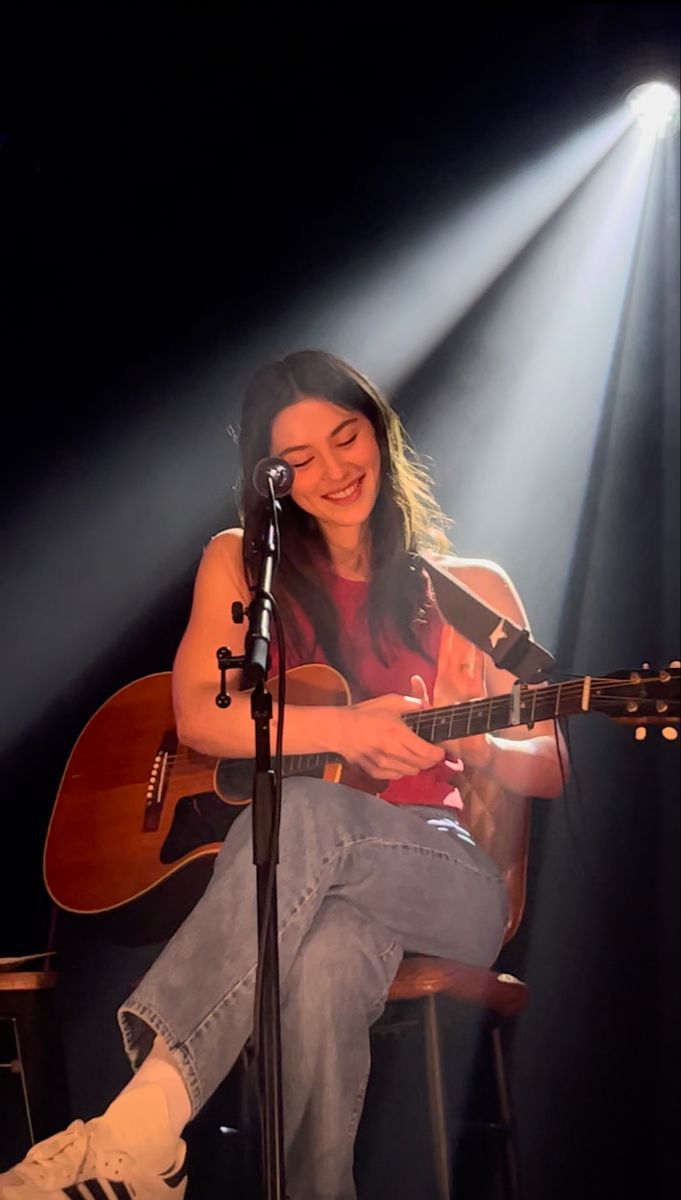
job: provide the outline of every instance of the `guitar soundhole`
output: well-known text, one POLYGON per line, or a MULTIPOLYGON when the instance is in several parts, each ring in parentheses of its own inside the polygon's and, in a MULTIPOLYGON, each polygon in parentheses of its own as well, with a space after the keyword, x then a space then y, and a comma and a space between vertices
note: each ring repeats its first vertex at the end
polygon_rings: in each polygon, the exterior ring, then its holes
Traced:
POLYGON ((216 789, 219 795, 226 804, 240 806, 248 803, 252 794, 254 771, 254 761, 247 759, 220 759, 217 765, 216 778, 216 789))
POLYGON ((241 811, 241 807, 226 805, 213 791, 183 797, 178 801, 168 834, 161 848, 160 859, 163 864, 172 864, 194 850, 212 843, 224 841, 230 827, 241 811))
MULTIPOLYGON (((250 802, 253 788, 254 764, 253 759, 221 759, 218 763, 216 774, 216 789, 219 795, 227 805, 240 807, 250 802)), ((284 777, 301 776, 321 778, 324 770, 323 764, 307 761, 319 759, 319 755, 286 757, 284 761, 284 777)))

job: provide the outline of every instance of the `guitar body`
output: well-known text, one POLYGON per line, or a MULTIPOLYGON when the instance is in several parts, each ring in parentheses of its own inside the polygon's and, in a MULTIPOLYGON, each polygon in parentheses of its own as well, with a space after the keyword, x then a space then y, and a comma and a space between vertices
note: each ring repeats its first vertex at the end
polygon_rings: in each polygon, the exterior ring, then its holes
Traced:
MULTIPOLYGON (((249 803, 254 761, 217 759, 197 753, 178 742, 172 705, 170 671, 141 678, 118 691, 94 714, 79 737, 66 766, 49 825, 44 852, 44 880, 50 896, 61 908, 78 913, 105 913, 135 900, 191 865, 197 865, 204 886, 228 828, 249 803), (216 831, 215 839, 206 841, 206 829, 216 831)), ((341 674, 326 666, 314 665, 296 668, 287 673, 287 700, 293 704, 318 705, 349 704, 351 695, 341 674)), ((340 779, 341 764, 332 764, 324 769, 325 778, 340 779)), ((267 686, 276 698, 279 682, 273 679, 267 686)))

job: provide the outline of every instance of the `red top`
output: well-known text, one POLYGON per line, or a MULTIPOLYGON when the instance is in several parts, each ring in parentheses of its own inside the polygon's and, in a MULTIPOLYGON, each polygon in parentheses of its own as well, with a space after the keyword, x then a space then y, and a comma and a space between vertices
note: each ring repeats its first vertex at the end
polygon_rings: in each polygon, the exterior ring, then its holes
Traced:
MULTIPOLYGON (((355 702, 390 693, 410 695, 410 680, 413 675, 421 675, 431 698, 433 694, 443 620, 433 600, 429 598, 425 607, 425 621, 416 626, 425 654, 409 649, 399 640, 384 645, 385 665, 377 655, 369 628, 367 606, 369 586, 368 582, 348 580, 326 571, 328 591, 336 606, 340 628, 339 640, 352 664, 355 677, 351 696, 355 702)), ((463 764, 459 761, 444 762, 418 774, 390 782, 381 795, 392 803, 463 806, 455 782, 454 773, 463 769, 463 764)), ((330 664, 315 640, 311 622, 300 606, 295 605, 303 643, 315 647, 310 656, 302 657, 286 638, 287 669, 309 662, 330 664)), ((278 652, 274 638, 271 645, 272 658, 270 674, 275 676, 278 671, 278 652)))

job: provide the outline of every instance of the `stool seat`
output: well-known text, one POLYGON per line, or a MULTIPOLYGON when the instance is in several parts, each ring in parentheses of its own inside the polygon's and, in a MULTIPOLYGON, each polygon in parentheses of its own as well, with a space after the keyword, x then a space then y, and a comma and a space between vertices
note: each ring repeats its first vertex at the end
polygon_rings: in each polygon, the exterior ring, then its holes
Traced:
POLYGON ((430 995, 445 995, 453 999, 478 1005, 503 1017, 516 1016, 525 1009, 529 1001, 529 990, 526 984, 513 976, 455 960, 428 956, 413 956, 403 960, 388 994, 389 1001, 400 1001, 418 999, 430 995))
POLYGON ((51 971, 38 972, 30 971, 20 971, 18 972, 0 972, 0 992, 25 991, 32 991, 55 987, 58 979, 57 972, 51 971))

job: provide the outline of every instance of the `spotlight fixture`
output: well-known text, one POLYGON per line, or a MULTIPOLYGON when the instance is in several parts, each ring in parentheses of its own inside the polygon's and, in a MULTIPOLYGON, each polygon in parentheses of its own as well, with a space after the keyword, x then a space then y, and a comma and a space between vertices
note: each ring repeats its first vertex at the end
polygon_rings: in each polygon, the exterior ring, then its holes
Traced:
POLYGON ((663 138, 675 132, 679 126, 679 92, 667 82, 654 81, 649 83, 639 85, 630 91, 627 97, 627 102, 639 125, 650 138, 663 138))

